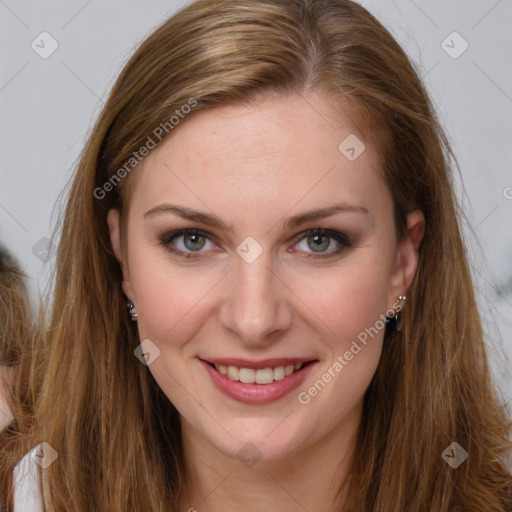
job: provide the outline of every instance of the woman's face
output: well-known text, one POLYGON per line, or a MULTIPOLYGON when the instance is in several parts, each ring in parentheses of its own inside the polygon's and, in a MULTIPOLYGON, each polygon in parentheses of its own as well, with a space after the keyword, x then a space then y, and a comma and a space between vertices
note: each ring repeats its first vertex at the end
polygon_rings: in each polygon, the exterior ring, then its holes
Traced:
MULTIPOLYGON (((410 236, 399 242, 395 236, 392 199, 379 173, 379 157, 363 133, 355 133, 344 119, 333 120, 322 97, 312 95, 259 101, 253 108, 231 105, 198 113, 186 121, 146 157, 138 170, 128 216, 128 246, 123 267, 123 288, 138 312, 138 328, 144 351, 149 354, 149 371, 180 413, 185 435, 193 436, 233 458, 245 453, 271 460, 282 459, 340 432, 353 431, 359 420, 363 396, 378 365, 384 333, 384 315, 407 290, 415 271, 423 221, 419 211, 409 215, 410 236)), ((110 211, 108 219, 114 251, 121 260, 118 211, 110 211)))

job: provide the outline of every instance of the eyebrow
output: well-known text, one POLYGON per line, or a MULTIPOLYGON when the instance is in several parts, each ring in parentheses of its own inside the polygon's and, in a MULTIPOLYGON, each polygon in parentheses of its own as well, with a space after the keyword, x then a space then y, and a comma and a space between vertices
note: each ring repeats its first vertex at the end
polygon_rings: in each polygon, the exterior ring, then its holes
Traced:
MULTIPOLYGON (((144 219, 163 214, 174 214, 184 219, 204 224, 213 227, 231 232, 233 231, 233 225, 227 225, 224 221, 214 214, 209 214, 181 206, 170 204, 162 204, 152 208, 143 215, 144 219)), ((369 214, 367 208, 357 205, 342 203, 323 208, 313 210, 290 217, 284 221, 284 226, 294 228, 307 222, 321 219, 329 217, 339 213, 352 213, 369 214)))

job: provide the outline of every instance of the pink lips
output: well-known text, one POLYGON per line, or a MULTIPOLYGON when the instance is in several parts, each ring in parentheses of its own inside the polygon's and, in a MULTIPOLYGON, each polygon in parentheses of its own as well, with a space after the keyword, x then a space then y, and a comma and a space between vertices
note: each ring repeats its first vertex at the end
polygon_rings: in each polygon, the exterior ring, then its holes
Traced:
POLYGON ((207 361, 200 359, 201 363, 209 375, 216 387, 226 395, 235 400, 251 404, 265 404, 278 400, 292 391, 302 384, 313 367, 317 362, 310 359, 289 358, 269 359, 258 361, 257 362, 234 358, 229 358, 225 359, 210 359, 207 361), (210 363, 218 365, 233 366, 244 368, 260 369, 262 368, 283 366, 300 363, 305 364, 301 369, 282 379, 268 384, 249 384, 233 381, 215 369, 210 363))

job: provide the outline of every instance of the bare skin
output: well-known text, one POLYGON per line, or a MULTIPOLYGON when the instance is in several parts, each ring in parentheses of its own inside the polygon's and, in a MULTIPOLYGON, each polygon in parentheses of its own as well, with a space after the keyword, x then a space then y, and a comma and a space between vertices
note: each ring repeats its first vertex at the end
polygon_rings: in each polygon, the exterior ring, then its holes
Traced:
POLYGON ((8 386, 12 385, 14 378, 14 369, 0 364, 0 431, 7 427, 11 422, 13 420, 13 416, 10 407, 8 403, 8 391, 7 393, 8 386))
MULTIPOLYGON (((332 367, 338 356, 345 356, 360 333, 372 326, 407 292, 416 270, 425 219, 419 210, 408 215, 408 236, 398 241, 394 230, 392 198, 378 171, 380 164, 377 151, 370 145, 352 162, 337 148, 354 130, 345 120, 329 117, 327 98, 310 94, 306 100, 295 96, 260 101, 252 107, 230 105, 199 113, 184 122, 142 162, 129 206, 127 254, 121 254, 118 210, 110 210, 108 220, 113 248, 123 268, 123 291, 136 306, 140 339, 149 339, 161 352, 148 369, 180 414, 187 471, 179 510, 195 509, 199 512, 280 510, 287 512, 328 512, 340 504, 335 494, 345 476, 361 416, 363 397, 379 363, 384 332, 381 328, 337 373, 332 367), (299 357, 316 361, 301 387, 268 404, 251 404, 235 400, 216 388, 200 360, 230 356, 256 361, 268 358, 299 357), (196 220, 186 220, 168 211, 154 209, 163 204, 173 204, 216 216, 232 227, 231 231, 196 220), (328 217, 286 227, 288 217, 341 203, 346 207, 328 217), (248 237, 252 237, 263 250, 250 264, 235 250, 248 237), (161 238, 182 227, 206 231, 192 239, 179 235, 163 246, 161 238), (316 227, 342 233, 348 241, 340 242, 328 234, 314 240, 303 232, 316 227), (316 394, 307 392, 326 372, 331 374, 328 384, 316 394), (255 446, 253 465, 241 460, 240 450, 255 446), (197 256, 192 260, 170 252, 170 247, 197 256)), ((356 136, 365 142, 364 132, 356 136)))

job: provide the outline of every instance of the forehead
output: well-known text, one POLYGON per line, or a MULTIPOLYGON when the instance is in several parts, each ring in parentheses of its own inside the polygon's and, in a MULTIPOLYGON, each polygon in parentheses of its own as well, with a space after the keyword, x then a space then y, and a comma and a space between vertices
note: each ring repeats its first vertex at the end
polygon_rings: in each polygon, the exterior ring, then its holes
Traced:
POLYGON ((238 217, 245 212, 289 211, 296 204, 297 208, 316 207, 344 201, 365 206, 381 202, 389 199, 387 190, 380 176, 378 153, 364 134, 356 131, 346 115, 333 115, 333 110, 324 99, 316 96, 288 96, 279 98, 260 100, 249 105, 228 105, 200 112, 187 119, 146 157, 139 168, 131 202, 146 211, 160 202, 179 200, 191 207, 229 213, 230 208, 237 209, 238 217))

